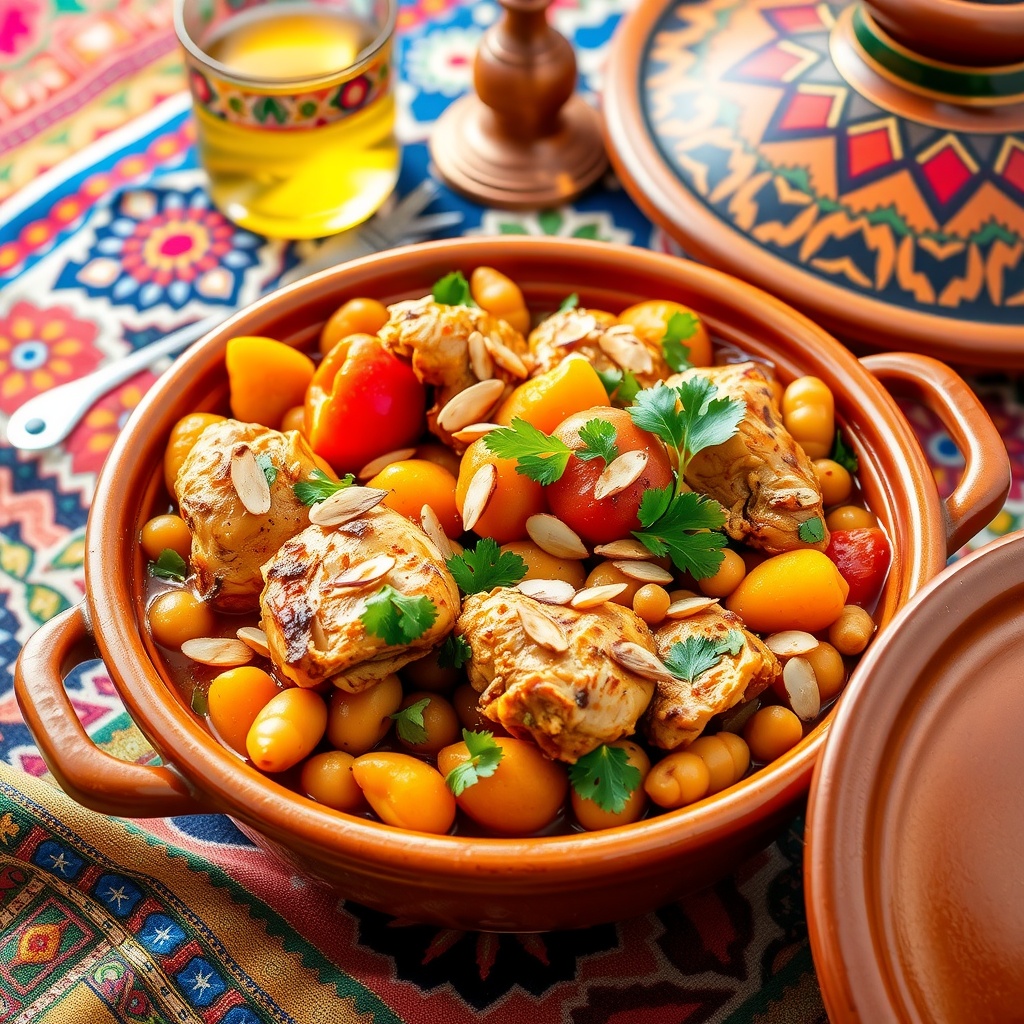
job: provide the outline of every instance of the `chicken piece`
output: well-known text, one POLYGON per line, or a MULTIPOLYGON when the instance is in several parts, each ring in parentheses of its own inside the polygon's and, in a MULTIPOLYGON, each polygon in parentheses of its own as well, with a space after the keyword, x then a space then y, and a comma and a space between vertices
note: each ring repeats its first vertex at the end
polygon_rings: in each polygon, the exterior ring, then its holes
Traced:
POLYGON ((607 653, 614 641, 630 641, 653 653, 656 647, 649 629, 631 610, 611 602, 586 611, 540 603, 513 589, 501 588, 467 597, 455 631, 469 642, 474 654, 466 666, 470 683, 480 694, 479 709, 515 737, 532 739, 549 757, 571 763, 600 745, 632 734, 655 689, 653 682, 612 662, 607 653), (559 654, 535 642, 524 628, 519 612, 547 615, 567 641, 569 649, 559 654))
POLYGON ((243 612, 256 610, 263 583, 259 567, 287 540, 307 526, 309 509, 296 498, 292 486, 318 468, 308 443, 298 431, 283 433, 261 426, 229 419, 211 425, 202 432, 178 472, 174 486, 181 515, 192 533, 190 560, 199 594, 222 612, 243 612), (267 456, 278 474, 270 487, 271 508, 261 516, 246 511, 231 480, 232 453, 247 446, 257 458, 267 456))
POLYGON ((603 311, 575 308, 555 313, 540 323, 529 335, 529 346, 535 360, 534 375, 551 370, 574 352, 583 355, 597 370, 630 369, 642 387, 651 386, 670 375, 660 344, 650 344, 638 337, 630 325, 622 324, 611 314, 603 311))
POLYGON ((659 681, 652 701, 643 719, 642 729, 652 744, 666 750, 687 746, 701 734, 712 717, 743 701, 753 699, 781 675, 782 668, 778 660, 760 639, 745 629, 739 616, 718 606, 713 606, 687 618, 668 622, 655 632, 658 654, 663 660, 668 658, 674 644, 687 641, 691 637, 704 638, 716 645, 724 642, 731 631, 738 631, 741 645, 737 654, 723 653, 716 664, 695 676, 694 680, 659 681))
POLYGON ((764 370, 752 361, 715 367, 692 369, 665 382, 672 386, 697 374, 715 383, 719 396, 743 400, 747 410, 736 435, 724 444, 704 449, 689 461, 684 480, 692 489, 719 500, 727 515, 725 531, 732 538, 775 555, 802 546, 824 551, 830 539, 825 525, 821 490, 811 461, 785 428, 774 394, 764 370), (818 520, 820 541, 804 540, 798 535, 802 524, 818 520))
POLYGON ((398 357, 411 361, 412 369, 422 383, 435 386, 434 405, 427 412, 428 428, 441 440, 459 450, 462 446, 453 443, 450 434, 437 426, 437 414, 456 395, 481 379, 474 370, 470 354, 470 336, 476 332, 480 333, 482 343, 490 342, 490 349, 484 362, 491 364, 493 377, 512 384, 518 383, 529 374, 529 357, 526 341, 520 333, 505 321, 477 307, 439 304, 427 296, 421 299, 403 302, 388 307, 390 318, 378 333, 386 348, 398 357))
POLYGON ((262 568, 266 583, 260 598, 262 621, 273 663, 284 677, 299 686, 310 687, 328 679, 340 689, 357 694, 435 647, 452 629, 459 611, 459 592, 441 553, 417 525, 385 506, 379 506, 336 528, 325 529, 313 524, 283 544, 262 568), (404 597, 428 597, 436 610, 434 622, 408 643, 391 644, 367 630, 362 618, 369 600, 388 585, 404 597), (379 573, 361 584, 351 585, 339 579, 344 572, 375 559, 379 573))

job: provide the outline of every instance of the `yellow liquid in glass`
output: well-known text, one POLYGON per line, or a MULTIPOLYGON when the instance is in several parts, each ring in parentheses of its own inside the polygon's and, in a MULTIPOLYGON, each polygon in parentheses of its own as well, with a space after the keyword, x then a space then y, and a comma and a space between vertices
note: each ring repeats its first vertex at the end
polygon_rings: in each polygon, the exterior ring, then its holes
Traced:
MULTIPOLYGON (((399 173, 400 151, 394 136, 394 99, 390 90, 357 112, 321 127, 285 130, 229 123, 196 106, 199 158, 209 177, 212 200, 232 221, 261 234, 287 238, 319 237, 348 229, 374 214, 394 188, 399 173)), ((240 75, 280 78, 326 75, 344 70, 373 38, 373 30, 357 21, 315 6, 270 4, 250 10, 229 22, 224 31, 204 46, 209 55, 240 75)), ((297 85, 293 93, 313 90, 297 85)))

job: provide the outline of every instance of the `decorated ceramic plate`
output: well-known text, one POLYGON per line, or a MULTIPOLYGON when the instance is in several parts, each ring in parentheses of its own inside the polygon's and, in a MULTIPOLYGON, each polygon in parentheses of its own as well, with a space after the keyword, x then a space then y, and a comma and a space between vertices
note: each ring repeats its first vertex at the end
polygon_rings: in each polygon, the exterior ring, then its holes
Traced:
POLYGON ((638 203, 696 258, 720 266, 786 299, 848 340, 882 348, 910 348, 966 365, 1024 366, 1024 5, 943 0, 859 3, 786 0, 645 0, 622 25, 614 43, 603 100, 610 154, 621 179, 638 203), (899 38, 926 40, 931 57, 913 50, 899 38), (981 67, 980 60, 1004 59, 1019 52, 1019 61, 981 67))

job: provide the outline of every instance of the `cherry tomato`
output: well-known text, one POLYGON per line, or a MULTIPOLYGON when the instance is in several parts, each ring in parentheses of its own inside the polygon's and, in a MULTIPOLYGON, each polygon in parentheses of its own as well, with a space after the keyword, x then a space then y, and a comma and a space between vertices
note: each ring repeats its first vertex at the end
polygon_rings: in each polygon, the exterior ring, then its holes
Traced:
POLYGON ((673 482, 673 472, 666 449, 657 438, 635 426, 626 411, 607 407, 596 407, 569 416, 552 433, 575 451, 586 446, 580 435, 581 428, 590 420, 601 419, 613 424, 616 431, 615 441, 619 455, 629 451, 646 451, 649 459, 640 476, 620 493, 599 500, 594 497, 594 487, 606 464, 601 457, 584 461, 572 455, 561 478, 545 489, 551 510, 587 542, 598 544, 629 537, 632 531, 641 528, 637 514, 643 494, 648 490, 662 488, 673 482))
POLYGON ((425 392, 410 366, 387 351, 376 336, 357 334, 338 342, 319 365, 307 390, 305 402, 305 433, 315 453, 325 459, 338 473, 355 472, 380 455, 413 444, 424 429, 425 392))
POLYGON ((876 528, 860 528, 832 531, 826 554, 834 563, 850 588, 846 603, 863 606, 873 602, 877 598, 889 568, 891 557, 890 544, 884 532, 876 528))

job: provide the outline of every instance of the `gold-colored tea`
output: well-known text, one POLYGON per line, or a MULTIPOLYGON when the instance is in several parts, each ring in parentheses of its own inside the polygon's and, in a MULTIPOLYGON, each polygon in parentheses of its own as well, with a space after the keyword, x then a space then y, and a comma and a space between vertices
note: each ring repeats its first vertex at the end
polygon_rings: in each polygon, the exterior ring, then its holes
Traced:
POLYGON ((207 56, 227 70, 222 80, 215 65, 205 76, 192 71, 200 162, 209 174, 211 197, 230 219, 261 234, 293 238, 315 237, 334 233, 359 223, 375 212, 394 188, 401 156, 394 135, 394 100, 389 80, 390 40, 354 73, 355 60, 377 38, 379 28, 344 13, 344 9, 318 4, 270 2, 244 11, 216 27, 201 45, 207 56))

